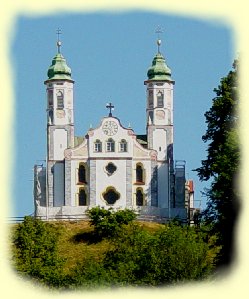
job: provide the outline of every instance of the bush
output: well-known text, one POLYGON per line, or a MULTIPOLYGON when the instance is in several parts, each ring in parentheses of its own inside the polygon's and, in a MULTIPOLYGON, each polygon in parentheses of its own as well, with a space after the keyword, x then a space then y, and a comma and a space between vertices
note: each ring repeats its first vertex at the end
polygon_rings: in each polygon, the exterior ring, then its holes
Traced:
POLYGON ((183 227, 172 224, 161 229, 153 235, 145 231, 140 227, 136 225, 131 225, 129 229, 123 230, 118 233, 112 241, 113 248, 108 252, 103 260, 103 266, 113 279, 113 283, 120 285, 145 285, 156 286, 194 280, 202 280, 209 276, 213 271, 215 258, 219 249, 213 248, 207 243, 203 239, 202 233, 195 230, 195 228, 187 227, 183 227))
POLYGON ((136 214, 132 211, 128 209, 122 210, 116 212, 111 209, 111 208, 107 210, 103 208, 97 207, 93 207, 95 208, 89 209, 87 213, 90 218, 90 224, 94 227, 94 231, 96 235, 100 238, 109 237, 111 237, 115 235, 122 225, 126 225, 132 221, 136 218, 136 214))
POLYGON ((57 253, 57 243, 59 235, 58 229, 56 229, 53 225, 26 215, 22 224, 20 224, 17 228, 13 236, 15 249, 15 256, 14 261, 17 271, 22 274, 39 280, 44 283, 53 286, 60 286, 63 279, 61 273, 63 262, 57 253))

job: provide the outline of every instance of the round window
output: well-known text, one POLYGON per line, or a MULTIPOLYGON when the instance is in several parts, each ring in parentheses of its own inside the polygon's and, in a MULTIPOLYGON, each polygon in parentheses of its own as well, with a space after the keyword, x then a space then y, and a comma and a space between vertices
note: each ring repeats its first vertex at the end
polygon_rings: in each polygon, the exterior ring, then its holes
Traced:
POLYGON ((114 164, 110 162, 111 163, 108 163, 106 167, 105 166, 106 171, 109 176, 113 174, 117 169, 117 168, 114 164))

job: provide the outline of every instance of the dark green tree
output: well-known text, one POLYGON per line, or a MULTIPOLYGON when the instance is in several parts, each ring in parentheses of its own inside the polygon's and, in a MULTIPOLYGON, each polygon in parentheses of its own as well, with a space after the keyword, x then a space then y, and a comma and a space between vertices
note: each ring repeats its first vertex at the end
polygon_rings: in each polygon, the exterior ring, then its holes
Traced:
POLYGON ((25 216, 23 223, 19 224, 13 235, 14 247, 14 263, 15 267, 20 274, 23 275, 50 286, 60 287, 63 283, 62 271, 63 267, 63 260, 59 257, 57 249, 59 233, 58 229, 51 224, 29 216, 25 216))
POLYGON ((239 147, 238 124, 238 62, 236 59, 233 64, 233 68, 226 77, 222 78, 218 87, 214 89, 216 96, 213 100, 212 107, 205 114, 207 126, 207 130, 205 134, 202 138, 205 143, 208 143, 207 154, 207 158, 202 161, 202 166, 196 170, 201 181, 211 181, 210 188, 206 191, 207 199, 207 207, 203 214, 204 221, 210 223, 212 228, 211 233, 218 233, 217 245, 221 245, 222 249, 220 253, 219 262, 220 265, 229 265, 234 255, 235 250, 234 238, 236 225, 239 209, 239 200, 238 183, 237 179, 240 155, 239 147))
POLYGON ((97 262, 90 259, 88 264, 85 263, 77 268, 75 274, 75 284, 79 286, 82 285, 93 287, 100 284, 107 286, 162 286, 168 284, 173 284, 205 279, 212 274, 214 268, 215 258, 220 248, 213 246, 211 239, 204 241, 205 235, 200 231, 198 231, 193 227, 173 225, 163 227, 154 233, 150 233, 136 224, 131 224, 126 227, 118 231, 114 238, 111 239, 111 248, 105 255, 101 261, 97 262))

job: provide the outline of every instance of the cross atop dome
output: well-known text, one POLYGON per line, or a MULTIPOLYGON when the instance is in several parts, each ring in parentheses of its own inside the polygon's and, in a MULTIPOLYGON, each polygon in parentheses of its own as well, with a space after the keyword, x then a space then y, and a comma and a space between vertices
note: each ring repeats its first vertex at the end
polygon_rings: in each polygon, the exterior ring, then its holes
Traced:
POLYGON ((164 33, 163 32, 162 28, 158 25, 156 30, 155 33, 157 33, 158 38, 157 41, 158 49, 158 53, 160 53, 160 47, 161 43, 160 34, 164 33))
POLYGON ((61 29, 58 28, 56 31, 57 37, 57 45, 58 53, 60 53, 60 49, 62 44, 60 40, 60 34, 62 34, 61 29))

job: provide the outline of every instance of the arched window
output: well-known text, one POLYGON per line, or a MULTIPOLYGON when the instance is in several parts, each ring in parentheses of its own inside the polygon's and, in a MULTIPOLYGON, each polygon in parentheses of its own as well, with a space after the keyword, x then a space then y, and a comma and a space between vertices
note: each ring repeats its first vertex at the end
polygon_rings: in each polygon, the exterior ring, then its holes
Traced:
POLYGON ((102 152, 102 142, 101 141, 97 139, 94 144, 94 151, 97 152, 102 152))
POLYGON ((153 111, 149 111, 149 123, 152 124, 153 124, 153 111))
POLYGON ((141 188, 137 188, 136 191, 136 205, 139 206, 143 206, 144 204, 144 194, 142 189, 141 188))
POLYGON ((157 107, 164 107, 164 96, 162 91, 159 91, 157 94, 157 107))
POLYGON ((86 206, 87 204, 87 196, 86 192, 84 188, 80 188, 79 192, 79 196, 78 201, 79 206, 86 206))
POLYGON ((127 152, 127 141, 124 139, 122 139, 120 143, 120 152, 127 152))
POLYGON ((57 109, 63 109, 64 107, 64 98, 63 93, 62 91, 58 91, 57 94, 57 109))
POLYGON ((48 108, 52 108, 53 106, 53 90, 48 90, 48 108))
POLYGON ((153 108, 154 107, 153 98, 153 90, 149 90, 148 93, 148 108, 153 108))
POLYGON ((53 124, 53 110, 49 110, 48 113, 48 120, 49 124, 53 124))
POLYGON ((107 152, 115 152, 115 143, 113 139, 111 138, 110 138, 107 140, 106 147, 107 152))
POLYGON ((144 177, 145 177, 143 165, 140 163, 139 162, 136 166, 136 183, 142 183, 143 185, 144 181, 144 177))
POLYGON ((78 171, 78 182, 81 183, 86 183, 86 166, 84 164, 80 163, 78 171))

